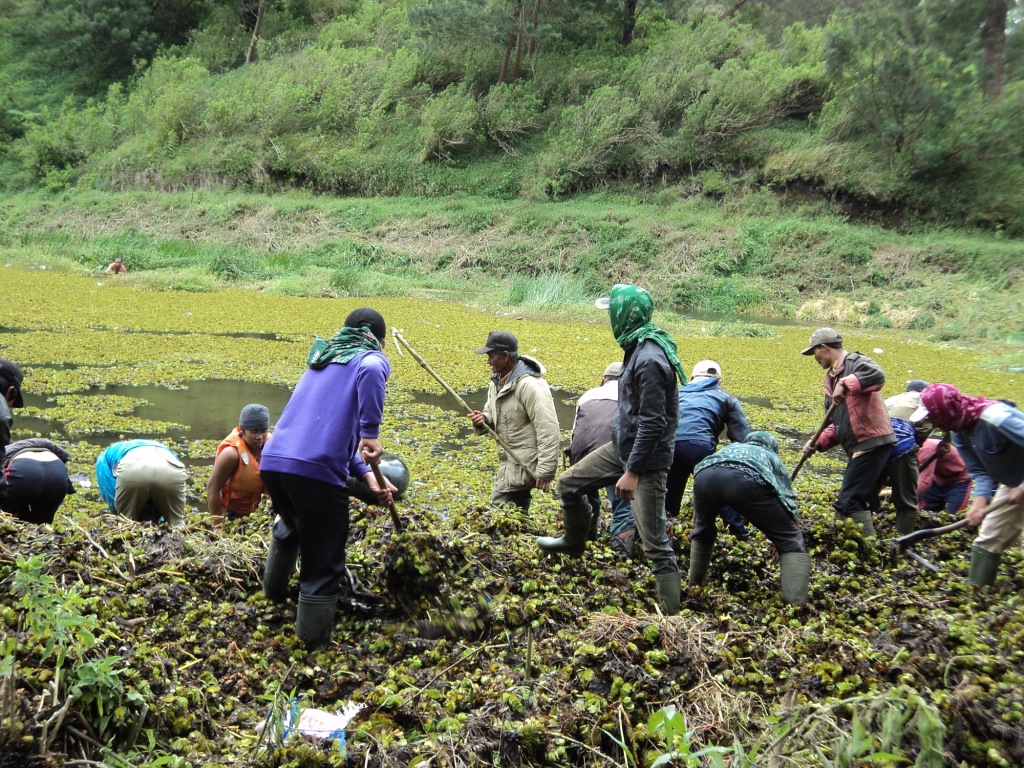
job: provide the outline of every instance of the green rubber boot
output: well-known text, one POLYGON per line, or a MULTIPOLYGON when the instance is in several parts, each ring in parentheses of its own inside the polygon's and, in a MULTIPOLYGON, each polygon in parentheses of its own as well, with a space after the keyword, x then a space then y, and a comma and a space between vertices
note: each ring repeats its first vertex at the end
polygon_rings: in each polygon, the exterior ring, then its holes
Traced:
POLYGON ((297 541, 293 543, 282 543, 271 537, 271 539, 263 574, 263 593, 271 602, 280 603, 286 599, 289 579, 294 572, 299 550, 297 541))
POLYGON ((901 535, 906 535, 916 530, 918 519, 918 512, 916 510, 909 512, 897 512, 895 518, 895 525, 897 532, 901 535))
POLYGON ((859 525, 865 537, 875 537, 875 531, 872 516, 870 511, 851 512, 850 519, 859 525))
POLYGON ((781 587, 784 601, 789 604, 804 604, 807 600, 809 586, 810 558, 807 553, 782 553, 780 557, 781 587))
POLYGON ((681 573, 677 571, 672 573, 655 574, 658 602, 663 613, 668 616, 674 616, 679 614, 681 597, 681 573))
POLYGON ((563 509, 564 532, 561 537, 538 537, 536 541, 538 546, 545 552, 554 554, 559 553, 577 556, 581 555, 585 552, 586 544, 590 529, 591 515, 589 510, 581 514, 572 515, 563 509))
POLYGON ((1000 554, 993 553, 976 546, 972 546, 970 563, 967 582, 971 584, 981 586, 992 586, 996 578, 1001 558, 1000 554))
POLYGON ((329 644, 333 631, 336 604, 338 599, 338 595, 317 596, 299 594, 295 625, 296 633, 303 641, 309 651, 322 650, 329 644))
POLYGON ((707 573, 710 563, 713 545, 706 542, 691 540, 688 582, 690 586, 703 586, 706 578, 707 573))

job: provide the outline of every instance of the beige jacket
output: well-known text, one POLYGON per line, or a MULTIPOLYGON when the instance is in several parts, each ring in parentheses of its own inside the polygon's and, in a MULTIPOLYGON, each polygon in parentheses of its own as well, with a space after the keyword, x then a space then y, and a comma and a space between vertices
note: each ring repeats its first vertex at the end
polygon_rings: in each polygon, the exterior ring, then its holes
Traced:
POLYGON ((495 478, 494 490, 500 492, 533 488, 537 479, 552 480, 556 472, 560 441, 560 429, 550 388, 543 376, 546 370, 540 362, 530 357, 521 355, 519 362, 499 390, 496 376, 491 378, 484 414, 489 424, 527 466, 520 466, 498 445, 499 463, 495 478))

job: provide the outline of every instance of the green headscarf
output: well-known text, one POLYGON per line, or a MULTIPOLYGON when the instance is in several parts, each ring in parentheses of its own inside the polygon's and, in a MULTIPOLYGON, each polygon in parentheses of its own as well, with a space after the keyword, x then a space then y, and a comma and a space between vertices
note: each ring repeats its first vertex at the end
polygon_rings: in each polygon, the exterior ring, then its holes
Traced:
POLYGON ((329 342, 317 336, 307 356, 307 364, 309 368, 316 370, 321 369, 332 363, 345 364, 360 354, 367 351, 382 351, 382 345, 373 333, 366 327, 353 328, 349 327, 343 327, 333 336, 329 342))
POLYGON ((612 331, 619 345, 625 350, 648 339, 652 340, 662 348, 675 370, 682 384, 687 384, 687 379, 677 354, 677 344, 668 333, 651 322, 653 315, 653 303, 650 295, 645 289, 631 285, 617 284, 611 289, 609 305, 610 320, 612 331))

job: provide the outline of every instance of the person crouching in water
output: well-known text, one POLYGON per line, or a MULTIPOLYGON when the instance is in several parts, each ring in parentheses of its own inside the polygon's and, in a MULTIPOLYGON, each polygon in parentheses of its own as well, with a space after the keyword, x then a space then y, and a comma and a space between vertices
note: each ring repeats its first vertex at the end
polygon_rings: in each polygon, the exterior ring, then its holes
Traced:
POLYGON ((730 506, 762 532, 772 542, 780 556, 781 583, 783 598, 787 603, 801 604, 807 601, 810 560, 801 530, 797 525, 797 504, 788 469, 782 464, 776 439, 769 432, 757 431, 749 434, 744 443, 730 443, 698 464, 694 471, 694 528, 692 533, 688 582, 692 586, 704 586, 716 535, 716 521, 725 506, 730 506))
POLYGON ((249 404, 244 407, 240 413, 238 426, 219 444, 207 488, 208 507, 214 527, 218 530, 223 529, 225 516, 230 520, 247 516, 258 509, 264 491, 260 476, 259 462, 270 428, 269 410, 261 404, 249 404))

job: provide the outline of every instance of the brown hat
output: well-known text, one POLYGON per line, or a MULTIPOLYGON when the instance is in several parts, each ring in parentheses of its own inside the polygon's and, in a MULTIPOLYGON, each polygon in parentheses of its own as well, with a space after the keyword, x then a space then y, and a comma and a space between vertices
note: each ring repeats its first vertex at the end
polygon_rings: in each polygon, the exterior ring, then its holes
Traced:
POLYGON ((24 375, 20 368, 10 360, 4 359, 0 359, 0 397, 5 397, 8 390, 12 385, 16 391, 15 399, 12 405, 18 408, 23 407, 24 402, 21 390, 21 385, 23 381, 24 375))
POLYGON ((806 355, 812 354, 815 347, 824 344, 837 344, 842 345, 843 340, 841 334, 834 329, 826 327, 817 329, 811 336, 808 347, 800 353, 806 355))
POLYGON ((514 353, 518 351, 518 341, 515 335, 509 332, 503 331, 496 331, 489 333, 484 346, 476 350, 475 353, 482 354, 493 352, 509 352, 514 353))

